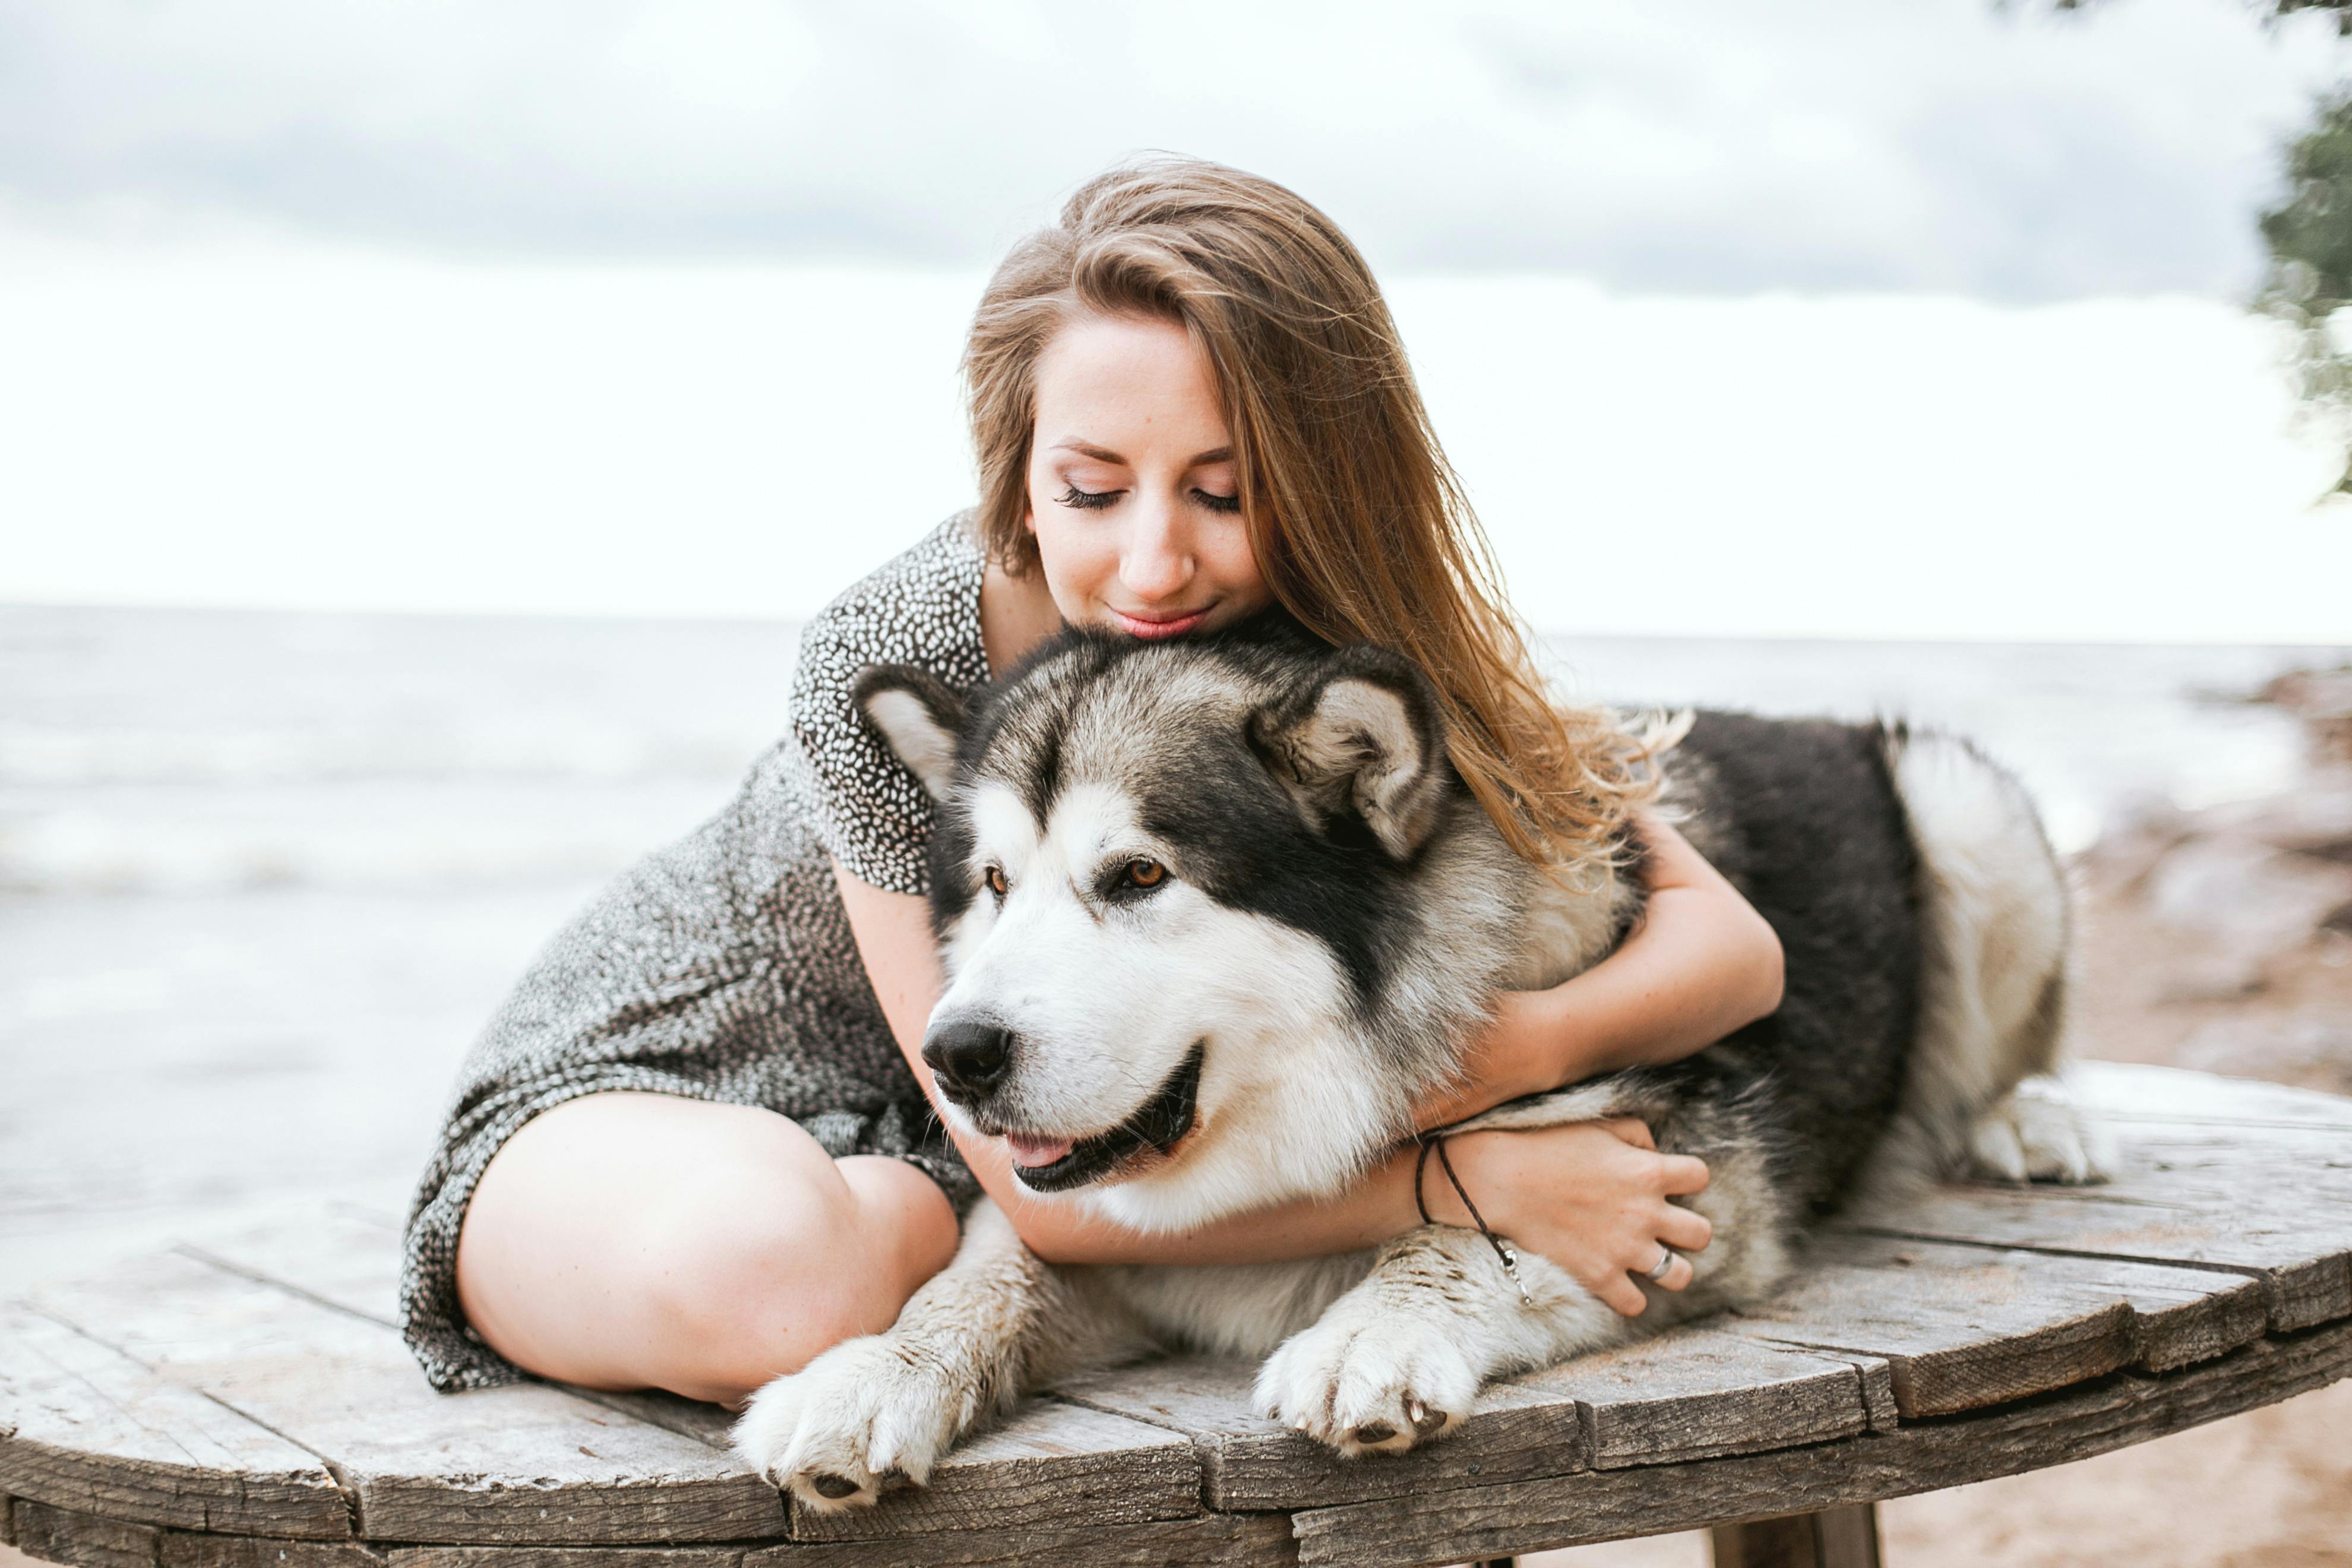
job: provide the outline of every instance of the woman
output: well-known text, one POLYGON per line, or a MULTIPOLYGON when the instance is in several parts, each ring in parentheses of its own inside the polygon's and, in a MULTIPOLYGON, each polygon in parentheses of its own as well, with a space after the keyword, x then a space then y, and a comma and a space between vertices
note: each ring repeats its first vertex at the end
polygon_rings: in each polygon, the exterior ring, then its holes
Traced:
MULTIPOLYGON (((942 982, 923 903, 929 798, 851 709, 848 683, 868 663, 920 662, 953 687, 971 687, 1068 623, 1155 637, 1212 631, 1277 602, 1329 641, 1378 640, 1418 660, 1445 697, 1454 762, 1517 852, 1559 865, 1613 836, 1644 799, 1645 749, 1604 713, 1552 706, 1491 583, 1478 531, 1442 458, 1370 269, 1328 217, 1280 185, 1213 164, 1169 158, 1113 169, 1073 195, 1058 224, 1016 247, 983 296, 964 359, 983 499, 834 602, 805 631, 792 697, 793 734, 758 763, 732 805, 686 840, 637 867, 555 939, 477 1047, 410 1222, 403 1300, 409 1341, 438 1387, 481 1386, 529 1372, 599 1387, 654 1386, 730 1404, 848 1336, 880 1331, 955 1248, 960 1207, 985 1191, 1038 1254, 1056 1262, 1236 1263, 1370 1247, 1417 1223, 1412 1159, 1401 1152, 1336 1199, 1287 1205, 1181 1235, 1138 1235, 1023 1194, 1000 1141, 949 1141, 930 1113, 918 1050, 942 982)), ((1505 996, 1467 1080, 1421 1111, 1424 1127, 1612 1068, 1685 1056, 1778 1005, 1780 951, 1769 927, 1667 825, 1643 814, 1652 896, 1644 922, 1608 961, 1552 991, 1505 996)), ((1705 1184, 1698 1161, 1657 1154, 1637 1122, 1457 1137, 1453 1163, 1494 1227, 1553 1259, 1624 1313, 1643 1308, 1635 1273, 1681 1289, 1707 1223, 1667 1199, 1705 1184)), ((1469 1222, 1454 1193, 1422 1194, 1441 1222, 1469 1222)))

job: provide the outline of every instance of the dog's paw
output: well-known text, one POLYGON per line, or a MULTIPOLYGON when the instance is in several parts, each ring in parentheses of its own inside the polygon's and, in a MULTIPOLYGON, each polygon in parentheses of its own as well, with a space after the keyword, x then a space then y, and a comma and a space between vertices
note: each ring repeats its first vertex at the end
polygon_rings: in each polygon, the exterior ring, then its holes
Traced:
POLYGON ((901 1479, 917 1486, 926 1483, 935 1464, 971 1420, 972 1402, 961 1396, 936 1371, 913 1363, 886 1334, 848 1341, 822 1354, 798 1373, 776 1379, 755 1394, 731 1432, 737 1454, 761 1474, 820 1512, 873 1506, 885 1488, 901 1479))
POLYGON ((1351 1457, 1371 1452, 1399 1453, 1453 1430, 1467 1416, 1480 1380, 1458 1346, 1434 1326, 1402 1314, 1352 1311, 1344 1299, 1319 1323, 1290 1338, 1264 1363, 1255 1385, 1259 1410, 1351 1457))
POLYGON ((1970 1130, 1970 1152, 1976 1173, 1990 1178, 2020 1184, 2038 1180, 2079 1184, 2105 1182, 2113 1161, 2105 1131, 2084 1116, 2062 1081, 2052 1076, 2027 1079, 1978 1119, 1970 1130))

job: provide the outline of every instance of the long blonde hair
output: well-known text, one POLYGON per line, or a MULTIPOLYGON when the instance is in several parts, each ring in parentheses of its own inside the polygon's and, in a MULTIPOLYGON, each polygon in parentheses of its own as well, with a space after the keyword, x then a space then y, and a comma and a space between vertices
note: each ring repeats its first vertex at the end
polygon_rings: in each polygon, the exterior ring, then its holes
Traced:
POLYGON ((1037 358, 1055 331, 1076 313, 1132 314, 1181 324, 1212 365, 1232 437, 1245 525, 1261 571, 1278 603, 1326 641, 1380 643, 1414 660, 1430 675, 1444 701, 1454 765, 1514 850, 1536 865, 1564 871, 1611 855, 1629 810, 1654 790, 1654 742, 1604 710, 1555 702, 1530 658, 1527 635, 1507 608, 1487 541, 1433 431, 1389 310, 1364 259, 1327 216, 1282 184, 1209 162, 1157 155, 1114 167, 1076 191, 1054 225, 1017 243, 989 282, 968 338, 962 368, 980 477, 979 528, 985 549, 1015 575, 1036 567, 1036 543, 1024 524, 1037 358))

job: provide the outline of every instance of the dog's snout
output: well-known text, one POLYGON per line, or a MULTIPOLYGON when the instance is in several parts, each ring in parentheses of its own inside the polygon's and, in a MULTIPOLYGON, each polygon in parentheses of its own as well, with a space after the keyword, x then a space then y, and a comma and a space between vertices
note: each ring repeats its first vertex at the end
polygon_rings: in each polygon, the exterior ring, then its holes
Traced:
POLYGON ((934 1027, 926 1037, 921 1055, 925 1062, 937 1072, 950 1093, 980 1095, 992 1089, 1005 1075, 1011 1064, 1014 1037, 1010 1030, 983 1020, 956 1020, 934 1027))

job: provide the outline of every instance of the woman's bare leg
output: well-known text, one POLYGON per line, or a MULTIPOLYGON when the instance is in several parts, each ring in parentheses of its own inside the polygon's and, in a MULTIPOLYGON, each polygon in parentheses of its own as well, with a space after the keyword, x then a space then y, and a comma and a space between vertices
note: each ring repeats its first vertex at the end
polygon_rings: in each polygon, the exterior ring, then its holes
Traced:
POLYGON ((912 1291, 950 1260, 958 1240, 955 1216, 944 1192, 915 1166, 887 1157, 831 1158, 797 1123, 772 1112, 656 1094, 605 1092, 573 1100, 534 1119, 506 1142, 484 1173, 463 1223, 457 1268, 458 1296, 470 1323, 491 1347, 532 1373, 595 1387, 661 1387, 695 1398, 732 1404, 843 1340, 887 1329, 912 1291))

